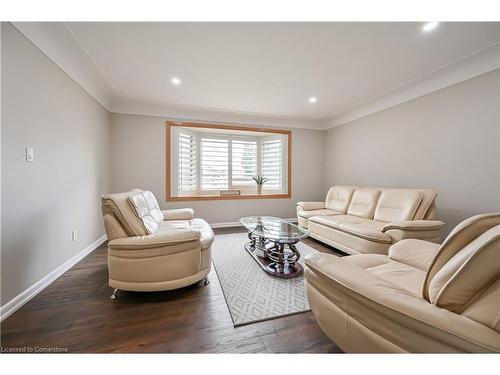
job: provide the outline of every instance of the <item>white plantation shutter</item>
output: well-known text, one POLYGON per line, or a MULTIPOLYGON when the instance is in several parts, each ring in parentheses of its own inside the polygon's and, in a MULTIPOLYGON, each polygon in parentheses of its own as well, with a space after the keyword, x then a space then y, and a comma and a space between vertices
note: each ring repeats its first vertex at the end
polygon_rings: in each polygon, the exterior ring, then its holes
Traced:
POLYGON ((263 184, 265 190, 282 190, 283 166, 283 144, 281 139, 271 139, 267 140, 263 140, 261 146, 261 174, 269 180, 263 184))
POLYGON ((209 130, 203 131, 180 127, 174 130, 170 148, 172 153, 171 190, 174 196, 196 196, 219 195, 220 190, 236 189, 241 190, 241 195, 254 194, 257 188, 252 176, 261 175, 268 179, 263 186, 265 194, 276 194, 286 192, 288 163, 286 157, 288 150, 288 141, 286 136, 268 133, 263 135, 248 131, 241 131, 241 135, 233 131, 226 132, 209 130))
POLYGON ((201 137, 201 190, 213 190, 228 189, 229 171, 229 164, 228 160, 229 156, 229 141, 226 139, 220 139, 208 137, 201 137))
POLYGON ((178 175, 178 188, 179 192, 194 192, 197 188, 197 140, 195 136, 187 134, 181 133, 178 139, 178 151, 179 155, 178 160, 179 164, 178 175))
POLYGON ((231 143, 232 174, 232 186, 253 185, 256 183, 251 178, 257 174, 257 141, 251 140, 247 140, 233 139, 231 143))

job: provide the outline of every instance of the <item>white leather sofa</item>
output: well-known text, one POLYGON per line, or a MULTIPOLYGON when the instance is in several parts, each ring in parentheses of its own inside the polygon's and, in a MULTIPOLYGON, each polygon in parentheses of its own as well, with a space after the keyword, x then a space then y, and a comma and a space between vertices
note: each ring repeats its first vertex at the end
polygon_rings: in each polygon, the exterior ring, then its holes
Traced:
POLYGON ((403 239, 413 238, 436 242, 440 241, 443 222, 434 219, 436 191, 428 189, 411 189, 365 188, 349 186, 333 186, 328 192, 325 202, 297 202, 297 214, 299 226, 308 231, 309 235, 314 238, 349 254, 369 253, 386 254, 391 245, 403 239))
POLYGON ((116 289, 112 296, 114 298, 117 290, 140 291, 155 291, 175 289, 195 283, 205 278, 211 269, 211 248, 214 237, 213 231, 207 222, 194 216, 193 209, 160 210, 158 203, 152 192, 135 189, 125 193, 109 194, 102 196, 102 208, 105 229, 108 241, 109 286, 116 289))
POLYGON ((313 313, 323 331, 345 352, 500 352, 500 213, 475 216, 458 225, 441 245, 416 239, 403 240, 390 247, 388 256, 377 254, 364 254, 341 257, 323 253, 317 253, 306 258, 306 293, 313 313))

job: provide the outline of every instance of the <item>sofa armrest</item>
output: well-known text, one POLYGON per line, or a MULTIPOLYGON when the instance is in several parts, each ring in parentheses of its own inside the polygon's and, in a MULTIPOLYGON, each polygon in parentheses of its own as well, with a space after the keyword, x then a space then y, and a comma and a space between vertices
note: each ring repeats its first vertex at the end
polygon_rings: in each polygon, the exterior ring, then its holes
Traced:
POLYGON ((441 234, 444 223, 438 220, 415 220, 411 221, 390 222, 384 225, 382 231, 391 237, 394 243, 406 239, 416 238, 433 242, 439 242, 441 239, 441 234))
POLYGON ((439 229, 443 228, 444 222, 437 220, 408 220, 406 221, 390 222, 384 225, 382 229, 383 232, 393 229, 408 231, 423 231, 439 229))
POLYGON ((180 229, 178 230, 174 230, 156 233, 150 235, 120 238, 108 242, 108 247, 112 250, 137 250, 157 248, 174 245, 191 241, 200 241, 200 231, 196 229, 180 229))
POLYGON ((306 280, 308 284, 341 309, 353 320, 379 335, 389 337, 396 342, 398 346, 409 352, 422 352, 457 351, 468 352, 483 351, 487 352, 500 350, 497 332, 467 317, 436 306, 388 281, 383 280, 370 272, 347 262, 331 254, 317 253, 306 258, 306 280))
POLYGON ((190 220, 194 218, 194 210, 190 208, 185 208, 181 209, 174 209, 164 210, 162 211, 164 218, 164 220, 190 220))
POLYGON ((389 248, 388 253, 389 258, 396 261, 427 272, 434 258, 439 251, 440 245, 435 243, 416 239, 406 239, 396 243, 389 248))
POLYGON ((305 211, 321 209, 324 209, 325 207, 325 202, 298 202, 297 204, 298 208, 299 208, 305 211))

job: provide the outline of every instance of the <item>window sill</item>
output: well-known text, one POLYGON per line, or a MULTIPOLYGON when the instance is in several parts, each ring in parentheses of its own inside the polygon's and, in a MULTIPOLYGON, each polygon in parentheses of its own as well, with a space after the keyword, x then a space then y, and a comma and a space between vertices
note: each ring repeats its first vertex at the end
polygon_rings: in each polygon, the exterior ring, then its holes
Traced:
POLYGON ((246 194, 242 195, 227 196, 209 195, 187 196, 179 196, 175 197, 171 196, 167 196, 166 200, 170 202, 183 201, 194 201, 217 200, 236 200, 259 199, 287 199, 291 198, 290 194, 246 194))

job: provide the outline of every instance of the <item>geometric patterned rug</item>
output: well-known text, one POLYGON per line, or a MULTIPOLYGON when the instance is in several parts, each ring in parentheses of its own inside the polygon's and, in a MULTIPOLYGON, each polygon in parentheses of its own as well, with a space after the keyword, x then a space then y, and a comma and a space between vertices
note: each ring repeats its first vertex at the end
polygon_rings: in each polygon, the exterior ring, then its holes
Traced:
MULTIPOLYGON (((272 276, 263 271, 249 253, 244 249, 244 245, 249 241, 246 233, 216 234, 212 254, 212 258, 234 326, 246 324, 311 310, 305 295, 305 282, 303 276, 290 279, 284 279, 272 276)), ((318 251, 300 242, 295 245, 302 256, 299 261, 304 267, 304 257, 318 251)))

